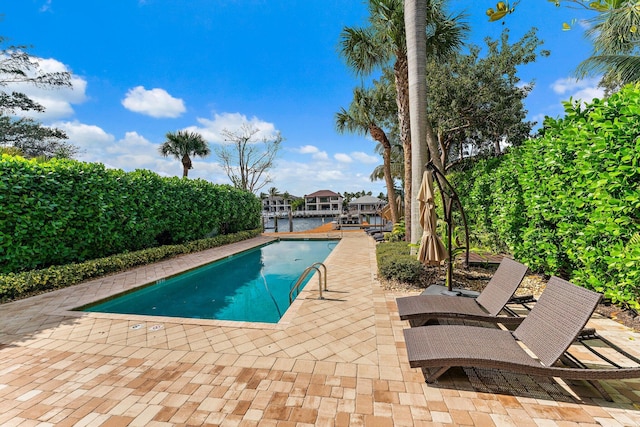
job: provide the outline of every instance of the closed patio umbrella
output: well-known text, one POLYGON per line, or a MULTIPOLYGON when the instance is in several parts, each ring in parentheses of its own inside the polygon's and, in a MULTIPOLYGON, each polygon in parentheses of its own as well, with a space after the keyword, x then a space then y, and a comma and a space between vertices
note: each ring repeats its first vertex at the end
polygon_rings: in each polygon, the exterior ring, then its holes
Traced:
POLYGON ((381 217, 386 220, 389 221, 391 220, 391 209, 389 205, 390 204, 388 204, 384 206, 380 212, 381 217))
POLYGON ((443 260, 447 259, 447 252, 442 242, 436 233, 436 216, 433 189, 432 173, 425 171, 418 195, 420 222, 423 229, 423 233, 420 246, 418 253, 418 259, 426 265, 439 265, 443 260))

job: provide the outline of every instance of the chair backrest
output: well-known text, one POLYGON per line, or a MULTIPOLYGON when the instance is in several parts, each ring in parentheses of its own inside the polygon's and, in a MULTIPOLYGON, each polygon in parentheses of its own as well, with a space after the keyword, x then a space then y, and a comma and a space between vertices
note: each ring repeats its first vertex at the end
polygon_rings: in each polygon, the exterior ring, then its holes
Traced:
POLYGON ((544 291, 528 315, 514 332, 514 336, 527 346, 545 366, 552 366, 568 348, 584 327, 596 308, 601 298, 600 294, 577 286, 569 282, 554 276, 548 282, 544 291))
POLYGON ((509 258, 504 257, 498 268, 487 285, 478 297, 476 301, 492 315, 497 316, 511 298, 523 279, 528 269, 527 266, 509 258))

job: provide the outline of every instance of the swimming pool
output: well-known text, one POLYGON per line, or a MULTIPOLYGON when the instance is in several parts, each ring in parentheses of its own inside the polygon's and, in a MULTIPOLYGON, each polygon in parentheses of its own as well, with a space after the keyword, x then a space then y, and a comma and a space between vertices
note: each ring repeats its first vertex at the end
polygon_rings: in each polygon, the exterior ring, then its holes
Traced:
POLYGON ((290 290, 306 268, 317 262, 323 262, 338 242, 337 240, 279 240, 223 259, 170 278, 160 280, 136 290, 78 309, 82 311, 209 319, 277 323, 288 308, 290 290))

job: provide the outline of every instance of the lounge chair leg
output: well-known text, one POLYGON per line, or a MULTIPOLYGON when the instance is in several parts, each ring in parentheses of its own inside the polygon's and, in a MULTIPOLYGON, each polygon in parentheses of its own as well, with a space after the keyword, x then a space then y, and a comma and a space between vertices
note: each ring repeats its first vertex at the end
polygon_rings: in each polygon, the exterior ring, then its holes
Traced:
POLYGON ((424 372, 426 380, 425 378, 426 383, 432 383, 436 382, 438 378, 451 368, 449 367, 451 366, 447 366, 439 368, 433 373, 431 373, 427 368, 423 369, 423 374, 424 372))
MULTIPOLYGON (((560 358, 561 361, 567 365, 578 368, 587 369, 589 368, 577 359, 577 358, 567 351, 560 358)), ((613 402, 613 399, 598 380, 590 380, 586 379, 585 381, 594 387, 601 395, 604 399, 610 402, 613 402)))
POLYGON ((602 396, 605 400, 609 402, 613 402, 613 400, 609 393, 605 390, 601 383, 597 380, 585 380, 594 387, 602 396))

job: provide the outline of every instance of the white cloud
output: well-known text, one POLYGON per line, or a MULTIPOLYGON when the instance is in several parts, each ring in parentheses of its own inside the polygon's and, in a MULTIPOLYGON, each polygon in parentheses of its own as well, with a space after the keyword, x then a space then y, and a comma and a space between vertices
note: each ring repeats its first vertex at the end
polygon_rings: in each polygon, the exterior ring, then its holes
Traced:
POLYGON ((250 120, 245 115, 238 113, 223 113, 219 114, 215 113, 213 119, 197 118, 198 123, 202 126, 189 126, 185 130, 199 133, 208 141, 214 143, 223 143, 227 142, 223 135, 223 131, 228 131, 234 133, 239 130, 242 126, 247 125, 259 131, 253 137, 259 140, 264 139, 274 139, 278 133, 274 124, 262 120, 254 116, 250 120))
MULTIPOLYGON (((163 176, 182 176, 182 166, 179 160, 172 157, 163 158, 158 151, 159 143, 155 143, 134 131, 126 132, 124 138, 118 139, 113 135, 106 132, 100 127, 74 121, 72 122, 58 122, 51 125, 65 131, 69 137, 68 141, 81 149, 78 160, 103 163, 108 167, 131 171, 137 169, 149 169, 163 176)), ((218 183, 229 183, 223 170, 213 156, 203 159, 196 157, 193 161, 194 169, 189 171, 189 176, 193 178, 201 178, 218 183)))
POLYGON ((573 78, 565 78, 556 80, 551 86, 554 92, 567 98, 570 97, 576 100, 580 100, 586 103, 591 101, 595 98, 602 98, 604 95, 604 89, 597 87, 601 77, 595 77, 581 80, 573 78))
POLYGON ((324 188, 337 192, 356 192, 364 189, 373 191, 376 195, 380 192, 386 192, 383 181, 372 183, 369 178, 370 170, 367 168, 360 170, 353 165, 348 165, 343 163, 319 161, 313 161, 308 163, 285 160, 280 160, 272 173, 273 181, 268 186, 274 186, 281 191, 286 191, 296 196, 302 196, 324 188))
POLYGON ((335 159, 340 162, 345 163, 350 163, 353 161, 351 157, 349 155, 342 153, 336 153, 334 156, 335 159))
MULTIPOLYGON (((277 160, 275 167, 269 172, 274 181, 266 185, 269 187, 274 186, 283 191, 299 196, 323 189, 329 189, 336 192, 371 190, 376 194, 384 190, 384 182, 373 183, 369 180, 370 168, 363 160, 373 160, 375 156, 369 156, 361 152, 355 152, 348 155, 340 153, 331 158, 326 152, 313 145, 305 145, 288 151, 307 154, 304 161, 295 161, 281 157, 277 160), (357 159, 347 163, 335 160, 343 156, 347 159, 357 159)), ((67 132, 70 143, 79 146, 82 150, 78 160, 103 163, 108 167, 131 171, 137 169, 148 169, 162 176, 182 176, 182 167, 180 160, 172 157, 163 158, 157 151, 161 141, 151 141, 138 132, 132 131, 127 132, 121 137, 114 136, 98 126, 72 121, 60 121, 52 125, 67 132)), ((188 172, 190 178, 201 178, 216 184, 229 184, 229 180, 215 156, 211 156, 204 158, 196 157, 192 159, 194 168, 188 172)), ((227 125, 231 122, 222 120, 227 125)))
POLYGON ((602 99, 604 95, 604 91, 602 88, 594 87, 588 87, 578 91, 572 95, 574 99, 579 99, 586 103, 591 101, 596 98, 602 99))
POLYGON ((92 156, 93 153, 103 153, 104 148, 115 141, 115 137, 107 133, 98 126, 83 124, 76 121, 71 122, 57 122, 52 124, 52 127, 58 128, 66 132, 68 138, 68 142, 79 147, 83 152, 81 156, 81 160, 94 161, 101 161, 99 156, 92 156), (89 155, 89 159, 84 157, 89 155))
POLYGON ((321 189, 329 189, 338 192, 345 191, 345 186, 351 181, 349 176, 336 165, 328 164, 324 162, 311 162, 307 163, 284 160, 280 160, 271 174, 274 180, 268 187, 274 186, 282 191, 287 191, 296 196, 302 196, 321 189))
POLYGON ((317 147, 310 145, 305 145, 296 150, 298 152, 301 154, 314 154, 319 152, 320 151, 317 147))
POLYGON ((381 162, 381 160, 379 156, 375 156, 367 154, 363 152, 353 152, 352 154, 351 152, 351 157, 362 163, 367 164, 377 164, 381 162))
POLYGON ((319 161, 328 161, 329 157, 326 151, 320 151, 320 149, 315 146, 311 145, 304 145, 304 146, 291 150, 300 154, 312 154, 312 159, 319 161))
POLYGON ((313 159, 319 161, 328 161, 329 159, 329 157, 326 151, 319 151, 312 156, 313 159))
POLYGON ((141 85, 129 90, 122 101, 122 105, 128 110, 150 116, 156 118, 176 118, 183 114, 186 110, 184 103, 182 99, 172 97, 168 92, 163 89, 157 88, 147 90, 141 85))
MULTIPOLYGON (((86 99, 86 95, 87 81, 77 75, 72 75, 70 81, 71 87, 40 88, 26 83, 12 83, 7 85, 4 89, 8 92, 14 91, 23 93, 36 102, 40 104, 45 108, 45 112, 41 113, 35 112, 27 112, 15 111, 18 116, 35 118, 39 120, 53 120, 72 116, 74 113, 73 104, 82 104, 86 99)), ((34 58, 33 59, 37 61, 40 71, 45 73, 62 72, 70 72, 69 68, 64 64, 54 59, 34 58)))

